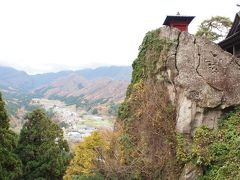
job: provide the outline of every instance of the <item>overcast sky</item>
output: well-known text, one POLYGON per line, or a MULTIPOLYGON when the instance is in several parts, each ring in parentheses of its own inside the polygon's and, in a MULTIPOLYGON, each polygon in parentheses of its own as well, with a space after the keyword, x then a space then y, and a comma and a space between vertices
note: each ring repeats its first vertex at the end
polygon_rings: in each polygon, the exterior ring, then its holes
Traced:
POLYGON ((236 5, 240 0, 140 0, 42 0, 0 0, 0 65, 11 66, 32 74, 70 69, 79 69, 87 67, 96 67, 106 65, 131 65, 133 61, 137 56, 139 46, 146 32, 161 27, 166 15, 175 15, 178 11, 184 15, 191 15, 196 16, 190 26, 190 33, 194 33, 202 20, 218 15, 230 17, 233 21, 236 12, 240 10, 236 5))

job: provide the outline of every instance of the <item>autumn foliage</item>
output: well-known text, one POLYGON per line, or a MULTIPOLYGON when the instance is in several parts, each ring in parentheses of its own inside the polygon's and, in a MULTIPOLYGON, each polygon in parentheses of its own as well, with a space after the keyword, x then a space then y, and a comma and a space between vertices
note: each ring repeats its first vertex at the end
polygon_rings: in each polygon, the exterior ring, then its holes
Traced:
POLYGON ((124 179, 159 179, 166 176, 173 179, 179 176, 181 168, 176 159, 176 148, 175 119, 175 111, 168 97, 165 93, 165 89, 160 84, 153 86, 152 82, 144 83, 141 81, 133 86, 132 94, 130 96, 127 103, 128 117, 125 119, 120 119, 116 122, 114 132, 109 132, 103 131, 99 132, 95 132, 78 145, 75 150, 75 155, 68 168, 64 179, 68 180, 81 178, 124 179))

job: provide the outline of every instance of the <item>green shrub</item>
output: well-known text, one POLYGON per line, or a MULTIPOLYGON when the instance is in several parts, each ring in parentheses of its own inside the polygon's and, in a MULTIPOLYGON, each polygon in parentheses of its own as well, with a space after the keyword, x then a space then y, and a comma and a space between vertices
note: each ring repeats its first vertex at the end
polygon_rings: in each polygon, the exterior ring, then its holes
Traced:
POLYGON ((188 152, 182 150, 186 139, 182 135, 177 138, 178 142, 177 153, 179 160, 185 163, 188 161, 191 161, 197 165, 202 167, 204 171, 203 176, 199 179, 210 180, 240 179, 240 116, 240 110, 236 109, 235 111, 231 112, 224 118, 220 120, 219 125, 217 130, 213 131, 204 126, 197 129, 191 146, 188 152))

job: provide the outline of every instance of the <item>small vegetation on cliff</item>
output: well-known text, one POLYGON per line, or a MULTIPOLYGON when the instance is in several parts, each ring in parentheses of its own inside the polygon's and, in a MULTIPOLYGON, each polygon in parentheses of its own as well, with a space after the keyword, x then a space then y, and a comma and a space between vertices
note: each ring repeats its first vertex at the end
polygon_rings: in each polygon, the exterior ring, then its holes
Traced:
POLYGON ((119 118, 118 122, 122 122, 123 128, 121 145, 123 150, 123 158, 124 166, 128 168, 129 170, 127 175, 128 179, 160 179, 167 176, 173 179, 179 177, 179 171, 181 168, 175 158, 176 154, 175 114, 175 110, 171 103, 166 89, 162 81, 157 80, 155 75, 161 68, 165 68, 165 65, 167 54, 173 43, 159 38, 160 29, 158 29, 147 33, 139 50, 138 58, 134 61, 133 66, 132 81, 129 86, 126 99, 119 108, 118 117, 119 118))
MULTIPOLYGON (((160 29, 156 29, 156 30, 148 32, 145 36, 142 43, 139 47, 139 53, 137 59, 133 62, 132 67, 133 69, 131 83, 128 87, 127 94, 127 98, 131 93, 131 91, 133 87, 133 85, 139 82, 144 79, 146 79, 149 74, 149 73, 154 72, 154 68, 156 67, 156 61, 158 61, 162 53, 164 52, 162 51, 167 52, 173 43, 173 42, 162 39, 159 38, 160 29)), ((165 58, 163 57, 161 57, 161 58, 165 58)))
POLYGON ((213 131, 204 126, 197 129, 192 144, 188 144, 185 140, 180 134, 178 137, 178 150, 177 156, 179 160, 185 163, 191 161, 198 166, 201 166, 203 170, 203 175, 200 179, 212 180, 231 179, 239 179, 240 177, 240 129, 240 109, 236 109, 235 111, 230 113, 224 118, 220 122, 217 130, 213 131), (186 149, 187 146, 190 149, 186 149))
MULTIPOLYGON (((175 159, 176 150, 175 115, 175 110, 170 101, 167 92, 162 83, 145 82, 141 81, 133 86, 133 90, 131 95, 128 100, 128 104, 130 116, 125 119, 122 119, 124 123, 124 134, 129 136, 132 145, 129 153, 124 156, 129 161, 126 161, 126 166, 135 161, 135 166, 132 170, 134 177, 141 178, 160 178, 167 176, 175 179, 178 175, 180 167, 175 159)), ((129 151, 129 148, 125 148, 129 151)))

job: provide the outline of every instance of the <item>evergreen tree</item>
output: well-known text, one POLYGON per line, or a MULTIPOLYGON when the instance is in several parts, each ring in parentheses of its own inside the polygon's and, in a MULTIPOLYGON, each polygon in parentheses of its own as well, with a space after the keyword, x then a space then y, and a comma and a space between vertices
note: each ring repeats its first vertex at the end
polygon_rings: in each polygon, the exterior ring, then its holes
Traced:
POLYGON ((6 109, 5 108, 5 104, 2 98, 2 96, 0 93, 0 128, 3 129, 8 129, 9 127, 9 120, 6 109))
POLYGON ((26 122, 21 130, 18 149, 19 155, 22 161, 23 165, 23 179, 29 180, 36 179, 52 179, 50 180, 58 179, 62 179, 63 176, 70 159, 69 148, 67 142, 63 137, 63 133, 62 129, 52 122, 46 115, 42 110, 37 109, 30 113, 26 117, 26 122))
POLYGON ((198 28, 197 33, 196 31, 196 36, 202 36, 212 41, 219 41, 225 38, 230 29, 232 25, 232 24, 231 20, 227 17, 219 16, 215 16, 203 21, 198 28))
POLYGON ((7 114, 7 112, 5 108, 5 104, 0 93, 0 179, 7 180, 18 179, 18 178, 21 174, 22 165, 20 160, 14 152, 17 145, 17 136, 14 132, 9 129, 9 118, 7 114))

